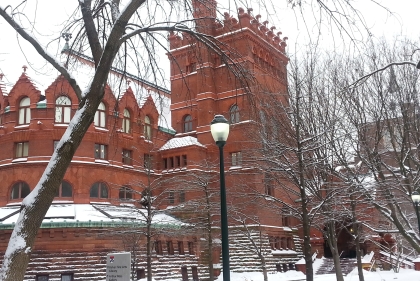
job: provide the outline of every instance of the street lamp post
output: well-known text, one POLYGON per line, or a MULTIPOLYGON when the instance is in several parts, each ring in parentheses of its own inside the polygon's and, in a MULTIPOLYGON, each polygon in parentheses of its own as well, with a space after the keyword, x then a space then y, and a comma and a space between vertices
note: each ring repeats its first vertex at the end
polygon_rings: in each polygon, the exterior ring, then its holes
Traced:
POLYGON ((414 191, 411 196, 412 198, 413 203, 415 207, 418 223, 419 233, 420 235, 420 216, 419 212, 420 198, 420 194, 416 191, 414 191))
POLYGON ((229 124, 227 120, 221 115, 215 115, 214 119, 211 122, 211 133, 214 139, 216 144, 219 148, 220 168, 220 187, 221 209, 221 222, 222 244, 223 271, 223 281, 230 281, 229 249, 228 232, 227 206, 226 201, 225 177, 224 172, 224 165, 223 148, 226 143, 229 133, 229 124))

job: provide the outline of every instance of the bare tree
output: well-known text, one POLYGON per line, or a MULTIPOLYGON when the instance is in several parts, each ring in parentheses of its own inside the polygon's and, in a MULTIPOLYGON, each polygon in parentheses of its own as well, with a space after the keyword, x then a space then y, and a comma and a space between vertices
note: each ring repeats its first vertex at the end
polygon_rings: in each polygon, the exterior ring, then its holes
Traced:
POLYGON ((363 172, 370 176, 370 184, 362 183, 360 175, 354 176, 365 198, 381 215, 386 220, 392 223, 395 228, 383 230, 372 227, 377 232, 400 233, 411 246, 419 252, 419 236, 416 230, 414 216, 414 209, 405 207, 412 205, 410 196, 418 187, 418 123, 418 72, 410 61, 417 44, 404 40, 392 45, 383 41, 378 44, 371 44, 366 57, 357 59, 351 64, 347 81, 356 80, 356 84, 351 82, 351 87, 346 88, 345 94, 341 96, 345 104, 348 133, 358 161, 364 168, 363 172), (353 77, 363 77, 358 79, 353 77))
MULTIPOLYGON (((62 33, 72 32, 75 36, 72 49, 91 55, 94 61, 95 71, 91 83, 84 89, 64 65, 41 44, 29 30, 21 21, 26 12, 24 1, 14 6, 0 7, 0 15, 17 33, 34 47, 40 56, 55 68, 70 84, 79 99, 79 107, 57 147, 43 175, 31 194, 23 201, 20 216, 11 237, 9 246, 6 252, 1 273, 2 280, 21 280, 25 271, 37 230, 54 197, 55 191, 59 186, 76 150, 93 120, 98 106, 102 99, 110 70, 112 66, 125 69, 133 65, 145 77, 162 77, 154 51, 155 46, 166 47, 162 40, 166 36, 166 32, 183 32, 194 38, 221 56, 224 62, 234 62, 223 51, 219 42, 199 28, 195 28, 191 17, 193 8, 190 1, 154 1, 134 0, 128 1, 123 8, 120 0, 98 1, 78 1, 78 8, 63 27, 62 33)), ((348 1, 342 0, 332 6, 322 1, 310 1, 317 3, 320 10, 341 29, 352 17, 361 17, 348 1), (337 7, 341 12, 335 13, 337 7)), ((248 83, 243 79, 247 76, 238 64, 229 64, 230 70, 243 82, 244 88, 248 83)), ((208 8, 214 8, 215 1, 200 1, 208 8)), ((293 6, 301 7, 302 1, 289 1, 293 6)), ((204 27, 207 19, 199 19, 198 26, 204 27)))

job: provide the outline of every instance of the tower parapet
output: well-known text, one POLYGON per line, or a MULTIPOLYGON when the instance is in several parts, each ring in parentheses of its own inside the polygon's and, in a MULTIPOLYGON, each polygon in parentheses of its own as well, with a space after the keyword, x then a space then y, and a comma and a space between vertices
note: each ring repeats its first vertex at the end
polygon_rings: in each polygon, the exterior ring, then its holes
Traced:
MULTIPOLYGON (((244 30, 248 29, 268 43, 276 49, 285 54, 285 50, 287 37, 281 37, 282 32, 275 32, 276 28, 275 26, 269 27, 269 21, 265 21, 261 22, 261 15, 252 16, 252 8, 247 9, 247 11, 243 8, 239 8, 237 18, 226 12, 225 11, 223 21, 216 21, 216 1, 212 0, 193 0, 194 10, 193 14, 197 24, 197 31, 203 33, 213 35, 216 37, 222 36, 240 30, 244 30), (205 20, 205 26, 199 23, 204 23, 205 20)), ((186 33, 177 33, 171 32, 169 36, 170 46, 171 49, 180 48, 191 44, 191 36, 186 33)))

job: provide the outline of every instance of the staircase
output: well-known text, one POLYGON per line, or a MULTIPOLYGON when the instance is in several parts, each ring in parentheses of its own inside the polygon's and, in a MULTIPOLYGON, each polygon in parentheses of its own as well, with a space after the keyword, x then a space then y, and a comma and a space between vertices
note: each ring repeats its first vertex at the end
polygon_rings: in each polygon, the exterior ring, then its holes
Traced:
MULTIPOLYGON (((74 273, 73 281, 102 281, 106 280, 106 255, 114 250, 104 251, 78 252, 60 252, 54 253, 42 251, 33 251, 27 270, 25 274, 24 281, 35 280, 35 275, 49 275, 49 281, 60 281, 62 273, 74 273)), ((197 267, 199 279, 208 277, 207 269, 198 263, 198 256, 186 254, 184 255, 158 255, 154 254, 152 257, 152 267, 154 280, 167 280, 168 278, 176 280, 182 280, 181 267, 187 267, 190 280, 192 280, 192 267, 197 267)), ((146 269, 146 261, 145 253, 139 251, 137 255, 138 259, 136 265, 136 269, 146 269)))
MULTIPOLYGON (((323 258, 323 263, 317 271, 316 273, 317 275, 326 274, 331 274, 335 273, 335 268, 334 263, 332 258, 323 258)), ((343 275, 346 275, 350 273, 356 266, 356 259, 342 258, 341 260, 340 258, 340 263, 343 275)))
POLYGON ((262 263, 255 248, 251 240, 253 240, 264 257, 266 266, 268 272, 285 271, 290 269, 294 269, 294 265, 302 256, 300 239, 297 237, 293 237, 296 251, 287 251, 283 254, 278 251, 274 256, 273 254, 267 234, 262 234, 262 236, 258 230, 250 230, 250 238, 248 237, 248 233, 242 229, 230 229, 229 238, 230 264, 230 270, 234 272, 249 272, 262 271, 262 263))

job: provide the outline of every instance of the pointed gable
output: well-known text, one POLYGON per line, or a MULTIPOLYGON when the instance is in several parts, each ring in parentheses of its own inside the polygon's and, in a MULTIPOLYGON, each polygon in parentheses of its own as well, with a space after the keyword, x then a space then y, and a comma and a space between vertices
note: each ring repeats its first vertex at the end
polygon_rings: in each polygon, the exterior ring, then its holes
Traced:
POLYGON ((118 111, 122 114, 125 108, 126 109, 127 108, 134 119, 135 118, 139 115, 139 107, 136 99, 131 87, 128 87, 121 98, 118 102, 118 111))
POLYGON ((47 104, 51 105, 51 107, 53 107, 57 98, 60 96, 67 96, 71 101, 73 109, 76 108, 79 103, 76 94, 73 89, 70 85, 68 81, 61 75, 55 79, 55 81, 46 89, 45 93, 47 104))
POLYGON ((14 111, 19 102, 22 98, 26 96, 30 98, 31 107, 35 107, 37 102, 39 102, 41 98, 41 93, 34 84, 31 79, 27 76, 26 72, 23 72, 13 87, 8 95, 8 101, 12 111, 14 111))

